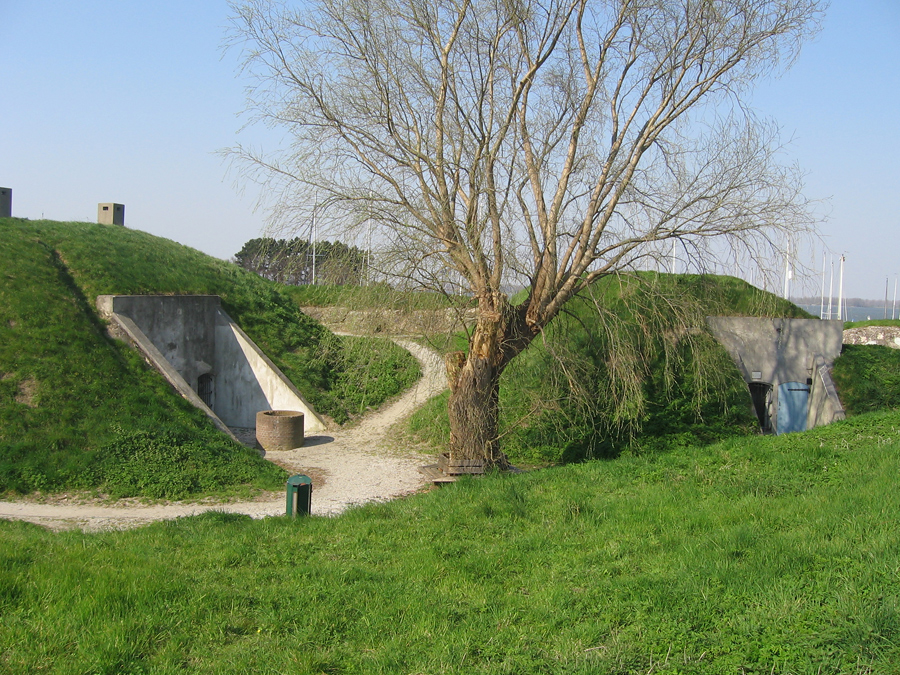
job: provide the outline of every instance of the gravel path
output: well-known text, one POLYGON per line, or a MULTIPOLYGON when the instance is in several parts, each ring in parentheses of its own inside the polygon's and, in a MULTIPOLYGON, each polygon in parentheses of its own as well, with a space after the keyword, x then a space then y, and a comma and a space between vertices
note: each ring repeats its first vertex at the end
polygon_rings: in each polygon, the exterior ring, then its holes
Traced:
MULTIPOLYGON (((313 480, 312 511, 314 515, 335 515, 351 506, 376 501, 383 501, 412 493, 427 484, 417 468, 435 459, 391 446, 389 435, 391 426, 446 388, 445 370, 440 356, 415 342, 398 339, 397 343, 412 353, 422 364, 423 376, 418 383, 392 404, 366 417, 358 424, 350 428, 308 436, 303 447, 290 451, 268 452, 265 457, 295 474, 308 474, 313 480)), ((68 503, 64 496, 51 503, 40 503, 28 500, 0 503, 0 518, 27 520, 55 529, 80 528, 87 530, 119 529, 214 510, 246 514, 255 518, 283 514, 285 509, 284 492, 276 492, 251 502, 216 503, 212 502, 144 505, 134 499, 112 504, 88 503, 68 503)))

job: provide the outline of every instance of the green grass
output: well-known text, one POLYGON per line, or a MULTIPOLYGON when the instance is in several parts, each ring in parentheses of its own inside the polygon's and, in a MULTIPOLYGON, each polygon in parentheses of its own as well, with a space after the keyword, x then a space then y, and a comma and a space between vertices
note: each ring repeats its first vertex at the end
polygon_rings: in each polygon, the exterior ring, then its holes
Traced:
POLYGON ((844 322, 844 329, 874 326, 889 326, 900 327, 900 320, 883 319, 879 320, 873 320, 850 322, 844 322))
POLYGON ((373 284, 369 286, 311 285, 286 287, 286 291, 300 306, 321 307, 335 306, 340 307, 351 307, 355 309, 394 309, 404 311, 427 310, 442 310, 454 307, 473 306, 473 300, 459 296, 448 296, 440 293, 415 291, 398 291, 385 284, 373 284))
POLYGON ((126 346, 107 337, 93 305, 98 294, 220 294, 225 309, 293 381, 317 409, 342 422, 397 393, 417 378, 420 366, 410 354, 390 342, 337 337, 303 314, 277 284, 181 245, 137 231, 93 224, 5 219, 0 222, 0 412, 0 493, 94 489, 116 496, 170 498, 277 488, 283 484, 284 472, 214 429, 205 416, 174 393, 167 383, 126 346))
MULTIPOLYGON (((705 318, 709 315, 783 316, 793 318, 809 318, 808 314, 791 303, 734 278, 709 275, 643 274, 606 278, 572 301, 531 346, 511 363, 501 378, 501 440, 503 449, 514 464, 535 465, 564 462, 678 446, 689 446, 758 432, 758 426, 745 383, 725 350, 706 333, 705 318)), ((450 438, 446 394, 429 402, 412 416, 408 427, 412 436, 436 448, 445 447, 450 438)), ((512 300, 524 301, 524 293, 512 300)))
POLYGON ((332 374, 327 390, 319 392, 314 399, 321 409, 328 410, 335 421, 341 424, 364 414, 369 410, 413 385, 421 375, 419 364, 409 352, 385 338, 334 336, 323 341, 315 357, 328 364, 332 374))
POLYGON ((848 415, 853 415, 867 412, 889 410, 900 408, 900 350, 878 345, 844 345, 841 356, 835 361, 833 375, 842 402, 848 415))
POLYGON ((237 515, 209 514, 125 532, 54 534, 24 523, 0 523, 0 672, 121 673, 690 673, 716 675, 723 673, 892 673, 900 660, 900 495, 895 486, 900 464, 900 413, 867 415, 802 434, 746 439, 556 468, 519 476, 488 476, 396 502, 356 509, 338 518, 252 520, 237 515))

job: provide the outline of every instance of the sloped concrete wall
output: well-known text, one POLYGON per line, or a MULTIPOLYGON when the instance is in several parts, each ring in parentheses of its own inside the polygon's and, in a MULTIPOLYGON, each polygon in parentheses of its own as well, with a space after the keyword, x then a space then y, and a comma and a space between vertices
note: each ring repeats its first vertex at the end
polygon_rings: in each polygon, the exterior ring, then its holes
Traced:
POLYGON ((832 364, 826 362, 822 356, 816 358, 807 416, 807 429, 829 424, 835 421, 846 419, 845 412, 839 398, 832 376, 832 364))
POLYGON ((220 307, 219 296, 100 296, 111 298, 111 312, 131 318, 163 356, 181 375, 196 392, 198 376, 212 372, 216 348, 214 332, 211 328, 215 325, 217 313, 220 307))
POLYGON ((215 406, 217 414, 231 426, 252 428, 256 426, 256 413, 262 410, 292 410, 304 413, 306 431, 320 431, 325 429, 325 424, 294 386, 255 344, 223 311, 218 311, 215 327, 216 346, 215 363, 217 394, 215 406))
POLYGON ((99 311, 114 323, 116 332, 136 346, 182 395, 209 415, 219 428, 236 427, 255 428, 257 411, 273 409, 295 410, 304 413, 307 431, 325 430, 325 424, 296 388, 222 309, 219 296, 99 296, 97 302, 99 311), (197 395, 201 375, 211 376, 214 395, 210 408, 197 395))
POLYGON ((141 354, 147 362, 151 365, 187 400, 206 414, 220 431, 229 435, 236 442, 240 442, 234 435, 229 428, 205 403, 191 386, 139 326, 127 315, 113 312, 116 296, 98 296, 97 304, 100 314, 110 321, 109 331, 112 336, 127 342, 141 354))

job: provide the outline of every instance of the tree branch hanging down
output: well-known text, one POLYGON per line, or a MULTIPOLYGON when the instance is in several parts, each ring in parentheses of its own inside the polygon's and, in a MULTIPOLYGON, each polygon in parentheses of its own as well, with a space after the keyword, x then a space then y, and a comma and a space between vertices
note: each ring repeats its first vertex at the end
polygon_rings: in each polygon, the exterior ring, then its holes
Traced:
POLYGON ((240 146, 232 150, 279 198, 281 206, 304 206, 306 196, 318 194, 344 222, 359 222, 361 212, 382 231, 376 240, 406 254, 394 271, 452 270, 477 301, 477 321, 470 334, 468 351, 449 357, 451 455, 504 465, 497 429, 499 377, 506 365, 531 343, 574 295, 601 277, 632 269, 678 244, 709 256, 766 261, 782 238, 812 231, 812 219, 795 170, 780 164, 777 129, 758 119, 744 104, 753 82, 792 63, 803 41, 818 30, 823 8, 818 0, 310 0, 294 7, 266 0, 235 3, 231 41, 244 50, 246 71, 255 78, 247 97, 257 118, 288 131, 294 142, 279 155, 264 159, 240 146), (512 306, 503 290, 516 283, 528 288, 525 302, 512 306))

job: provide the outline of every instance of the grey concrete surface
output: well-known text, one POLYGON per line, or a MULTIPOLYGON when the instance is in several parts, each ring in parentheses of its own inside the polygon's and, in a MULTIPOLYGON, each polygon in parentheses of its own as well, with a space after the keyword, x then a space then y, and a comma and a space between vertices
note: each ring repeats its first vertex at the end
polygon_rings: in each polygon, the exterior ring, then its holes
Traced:
POLYGON ((12 188, 0 187, 0 217, 12 217, 12 188))
POLYGON ((772 392, 767 401, 768 411, 777 434, 778 387, 785 383, 799 383, 810 387, 806 426, 810 428, 843 418, 843 409, 830 376, 830 368, 834 360, 841 352, 843 324, 838 320, 828 321, 813 319, 781 319, 746 317, 708 317, 707 322, 713 334, 730 354, 747 383, 764 383, 772 386, 772 392))
POLYGON ((807 421, 807 428, 813 428, 829 424, 832 422, 845 419, 846 415, 838 395, 835 384, 832 378, 832 364, 827 362, 824 357, 818 356, 814 368, 813 383, 811 388, 807 421))
POLYGON ((228 427, 255 427, 256 412, 273 409, 294 410, 305 413, 307 430, 315 432, 325 430, 325 424, 298 390, 222 309, 219 296, 98 296, 97 303, 99 312, 111 321, 111 333, 128 341, 188 400, 207 414, 219 428, 227 432, 228 427), (200 379, 206 375, 211 381, 211 390, 203 401, 200 379))
POLYGON ((125 208, 123 204, 113 203, 100 203, 98 206, 98 223, 101 224, 124 226, 125 208))

